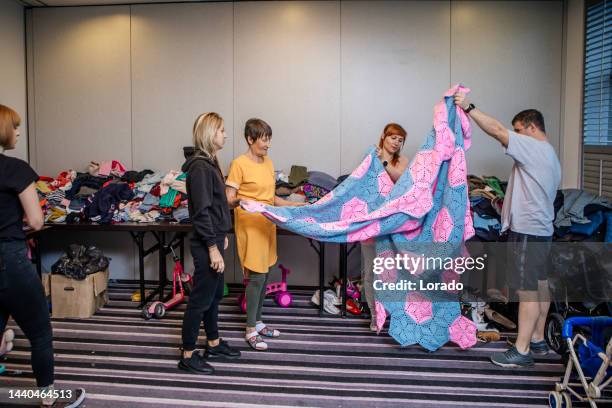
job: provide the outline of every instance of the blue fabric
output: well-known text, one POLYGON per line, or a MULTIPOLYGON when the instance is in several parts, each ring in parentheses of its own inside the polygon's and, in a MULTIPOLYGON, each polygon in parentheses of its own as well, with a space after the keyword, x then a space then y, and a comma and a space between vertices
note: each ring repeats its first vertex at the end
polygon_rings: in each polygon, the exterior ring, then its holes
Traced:
POLYGON ((605 216, 606 220, 606 232, 604 241, 607 243, 612 243, 612 211, 608 211, 610 212, 606 212, 605 216))
POLYGON ((489 229, 499 230, 501 229, 501 225, 500 221, 495 218, 488 218, 480 216, 478 213, 474 213, 473 218, 474 228, 477 229, 491 230, 489 229))
POLYGON ((596 232, 603 222, 603 214, 601 210, 596 212, 588 215, 587 217, 590 222, 586 223, 572 223, 571 227, 569 228, 569 232, 589 236, 593 235, 596 232))
MULTIPOLYGON (((450 90, 434 110, 434 127, 404 173, 393 186, 381 162, 376 156, 375 148, 370 148, 361 164, 341 184, 315 204, 303 207, 275 207, 253 202, 240 203, 247 211, 260 212, 283 228, 321 241, 334 242, 354 242, 376 237, 377 258, 389 258, 408 253, 445 258, 455 258, 460 255, 463 241, 474 234, 469 208, 464 152, 469 146, 469 136, 464 140, 464 129, 470 130, 465 116, 460 118, 452 97, 456 88, 450 90)), ((475 326, 460 315, 460 309, 456 294, 444 290, 413 293, 408 290, 385 291, 375 290, 378 316, 385 317, 385 311, 391 315, 389 334, 403 346, 419 344, 432 352, 451 339, 464 348, 475 344, 475 326), (409 308, 424 306, 424 317, 419 318, 408 312, 409 308)), ((416 276, 403 269, 385 278, 395 283, 405 281, 432 283, 443 282, 441 269, 429 269, 416 276)))

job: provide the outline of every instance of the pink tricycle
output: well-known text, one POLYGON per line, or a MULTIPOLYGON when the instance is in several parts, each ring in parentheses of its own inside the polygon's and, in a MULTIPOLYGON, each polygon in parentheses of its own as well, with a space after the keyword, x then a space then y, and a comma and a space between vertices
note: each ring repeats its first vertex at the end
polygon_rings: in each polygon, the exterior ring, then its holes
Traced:
MULTIPOLYGON (((292 298, 291 294, 287 291, 287 283, 286 278, 290 271, 289 269, 285 267, 281 264, 278 264, 282 274, 282 278, 280 282, 272 282, 266 286, 266 296, 270 294, 275 294, 275 302, 280 306, 284 308, 289 307, 292 302, 292 298)), ((244 292, 238 296, 237 300, 238 304, 243 312, 246 313, 246 297, 244 292)), ((246 278, 244 281, 245 287, 248 282, 246 278)))

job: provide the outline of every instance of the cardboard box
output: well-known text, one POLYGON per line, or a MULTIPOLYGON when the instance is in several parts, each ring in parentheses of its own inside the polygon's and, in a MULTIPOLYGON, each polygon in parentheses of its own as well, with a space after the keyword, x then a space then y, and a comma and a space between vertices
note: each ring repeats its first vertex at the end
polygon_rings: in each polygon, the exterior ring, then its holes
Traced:
POLYGON ((84 280, 80 281, 68 278, 62 275, 51 275, 51 293, 52 315, 55 318, 67 317, 80 318, 87 318, 92 316, 97 310, 108 302, 107 288, 109 276, 109 270, 90 275, 84 280))

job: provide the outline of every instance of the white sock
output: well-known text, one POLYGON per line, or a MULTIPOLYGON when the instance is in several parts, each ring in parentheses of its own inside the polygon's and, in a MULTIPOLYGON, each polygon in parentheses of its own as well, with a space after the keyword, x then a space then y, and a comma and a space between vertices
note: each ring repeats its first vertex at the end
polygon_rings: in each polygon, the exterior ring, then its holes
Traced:
POLYGON ((257 331, 258 332, 262 330, 267 326, 262 322, 258 322, 260 323, 257 323, 255 327, 257 331))
POLYGON ((245 335, 245 338, 248 339, 255 336, 257 336, 260 334, 256 331, 250 333, 245 335))

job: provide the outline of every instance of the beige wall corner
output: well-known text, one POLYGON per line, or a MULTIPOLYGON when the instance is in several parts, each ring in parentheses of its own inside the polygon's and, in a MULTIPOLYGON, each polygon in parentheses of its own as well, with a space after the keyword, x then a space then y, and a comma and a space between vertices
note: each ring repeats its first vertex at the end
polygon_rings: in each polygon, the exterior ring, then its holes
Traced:
POLYGON ((0 48, 2 52, 2 62, 0 66, 0 76, 2 84, 0 88, 0 104, 11 107, 20 114, 22 121, 20 129, 20 139, 15 149, 7 152, 7 154, 28 161, 28 123, 26 99, 26 73, 24 15, 24 9, 23 5, 14 0, 0 0, 0 48))
POLYGON ((563 65, 561 119, 561 135, 560 158, 563 173, 562 188, 579 188, 581 184, 582 152, 582 121, 584 54, 584 14, 585 6, 583 0, 565 0, 564 5, 564 28, 563 65))

